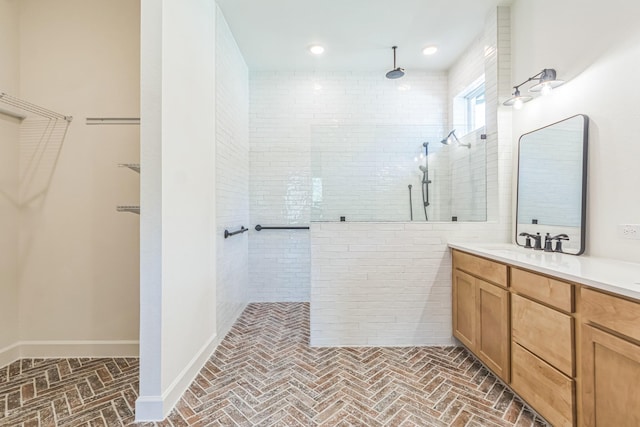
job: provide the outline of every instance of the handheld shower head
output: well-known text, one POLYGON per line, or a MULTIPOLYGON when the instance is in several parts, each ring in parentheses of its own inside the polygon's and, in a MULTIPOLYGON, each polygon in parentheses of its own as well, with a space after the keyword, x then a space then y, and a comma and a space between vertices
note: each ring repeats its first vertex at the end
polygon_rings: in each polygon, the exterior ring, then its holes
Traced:
POLYGON ((428 147, 429 143, 430 142, 424 142, 423 145, 423 147, 426 147, 424 148, 428 147))
POLYGON ((428 170, 426 166, 422 165, 421 166, 420 164, 419 169, 424 173, 428 172, 428 170))

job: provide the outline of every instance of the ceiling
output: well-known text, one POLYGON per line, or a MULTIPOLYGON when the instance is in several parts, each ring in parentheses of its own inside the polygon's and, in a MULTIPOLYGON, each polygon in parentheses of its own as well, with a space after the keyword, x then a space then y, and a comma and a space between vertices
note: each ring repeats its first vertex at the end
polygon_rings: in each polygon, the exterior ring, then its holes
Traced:
POLYGON ((392 45, 398 45, 397 64, 409 73, 414 69, 429 70, 447 70, 482 30, 487 13, 505 0, 250 0, 217 0, 250 70, 323 71, 374 71, 385 72, 393 68, 392 45), (314 56, 307 50, 311 44, 322 44, 326 49, 323 55, 314 56), (437 45, 439 50, 434 56, 424 56, 421 50, 428 45, 437 45))

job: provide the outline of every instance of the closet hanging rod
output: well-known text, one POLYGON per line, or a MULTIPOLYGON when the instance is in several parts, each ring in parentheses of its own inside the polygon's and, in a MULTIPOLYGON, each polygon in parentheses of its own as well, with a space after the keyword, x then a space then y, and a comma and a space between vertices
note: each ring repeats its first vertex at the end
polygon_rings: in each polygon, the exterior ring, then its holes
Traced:
POLYGON ((86 125, 140 125, 140 118, 136 117, 86 117, 86 125))
POLYGON ((65 120, 68 122, 72 122, 72 116, 67 116, 29 102, 19 99, 4 92, 0 92, 0 102, 22 110, 28 112, 38 115, 45 118, 59 120, 65 120))
POLYGON ((140 214, 140 206, 130 205, 120 205, 122 206, 117 206, 116 208, 118 212, 127 212, 136 214, 140 214))
POLYGON ((232 236, 239 234, 241 234, 249 230, 243 226, 240 226, 242 227, 238 230, 233 232, 229 232, 229 231, 225 229, 224 233, 224 237, 225 239, 232 236))
POLYGON ((0 107, 0 114, 2 114, 16 119, 21 121, 27 118, 26 117, 26 116, 15 113, 8 110, 2 109, 0 107))

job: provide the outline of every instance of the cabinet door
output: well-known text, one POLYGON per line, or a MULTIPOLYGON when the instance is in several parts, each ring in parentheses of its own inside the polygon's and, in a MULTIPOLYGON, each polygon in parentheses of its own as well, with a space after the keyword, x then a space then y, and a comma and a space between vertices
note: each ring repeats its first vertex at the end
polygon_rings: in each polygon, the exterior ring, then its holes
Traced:
POLYGON ((476 346, 478 357, 502 379, 508 383, 510 374, 509 363, 509 345, 510 341, 509 330, 508 291, 481 280, 477 279, 477 338, 476 346))
POLYGON ((582 329, 582 358, 581 375, 583 383, 582 388, 583 425, 587 427, 635 427, 640 426, 640 346, 592 327, 584 325, 582 329))
POLYGON ((454 268, 453 277, 453 335, 457 338, 466 346, 471 350, 475 352, 476 344, 476 299, 475 278, 454 268))

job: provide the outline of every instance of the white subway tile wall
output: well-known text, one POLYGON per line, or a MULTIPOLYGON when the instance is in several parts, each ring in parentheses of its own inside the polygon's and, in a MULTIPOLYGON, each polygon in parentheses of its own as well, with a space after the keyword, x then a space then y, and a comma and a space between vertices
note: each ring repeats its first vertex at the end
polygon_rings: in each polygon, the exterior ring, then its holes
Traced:
MULTIPOLYGON (((311 131, 314 126, 429 125, 446 122, 447 73, 409 72, 404 78, 396 81, 386 79, 383 73, 359 72, 302 72, 256 71, 250 73, 250 216, 252 225, 308 225, 311 220, 312 188, 311 159, 311 131)), ((310 301, 310 250, 309 233, 305 231, 252 230, 249 243, 250 273, 250 294, 253 301, 310 301)))
MULTIPOLYGON (((505 241, 513 241, 511 224, 513 216, 512 195, 514 185, 513 166, 512 108, 501 104, 511 96, 513 82, 511 72, 511 12, 509 6, 499 6, 496 14, 491 14, 485 26, 486 30, 492 29, 491 34, 492 43, 497 47, 495 54, 487 60, 486 73, 495 76, 491 97, 486 100, 496 105, 498 109, 490 109, 491 120, 494 131, 490 138, 497 143, 495 147, 496 153, 488 156, 488 160, 498 158, 498 167, 494 177, 489 175, 487 183, 495 183, 497 186, 494 191, 488 191, 488 218, 496 220, 505 225, 501 238, 505 241)), ((486 120, 489 121, 489 112, 486 120)))
POLYGON ((216 232, 217 250, 217 329, 222 336, 229 330, 248 302, 248 238, 246 233, 224 239, 223 234, 225 229, 236 230, 242 226, 249 227, 249 167, 248 106, 249 101, 248 84, 248 69, 222 14, 218 9, 216 28, 216 206, 217 228, 216 232))
POLYGON ((451 325, 451 259, 447 243, 451 241, 492 241, 503 225, 496 223, 313 223, 311 231, 312 276, 311 297, 311 346, 402 346, 441 345, 453 344, 451 325))

